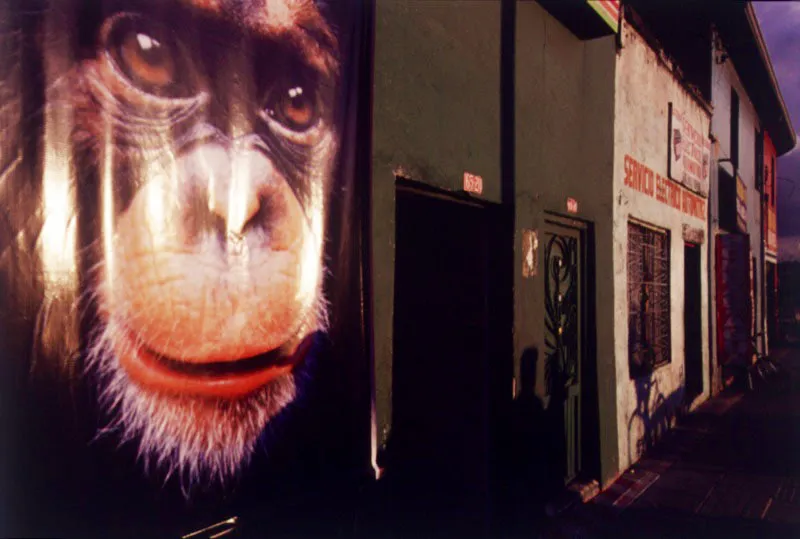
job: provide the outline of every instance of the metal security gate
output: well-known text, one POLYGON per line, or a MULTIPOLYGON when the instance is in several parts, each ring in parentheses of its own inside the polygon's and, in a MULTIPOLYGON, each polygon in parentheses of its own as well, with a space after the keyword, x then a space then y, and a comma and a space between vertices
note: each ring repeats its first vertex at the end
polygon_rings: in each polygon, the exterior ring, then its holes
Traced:
POLYGON ((585 225, 577 221, 552 219, 546 222, 544 241, 545 279, 545 380, 553 417, 559 417, 558 408, 563 408, 563 438, 554 442, 561 447, 564 481, 569 482, 579 476, 582 466, 582 366, 585 338, 585 225))

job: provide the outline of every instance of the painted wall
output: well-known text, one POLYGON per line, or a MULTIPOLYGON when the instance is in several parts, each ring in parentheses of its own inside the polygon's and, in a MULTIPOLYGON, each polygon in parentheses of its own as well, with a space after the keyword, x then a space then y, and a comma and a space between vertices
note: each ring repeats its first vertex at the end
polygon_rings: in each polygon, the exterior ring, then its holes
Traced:
POLYGON ((612 281, 611 217, 613 196, 611 185, 614 158, 613 147, 615 47, 613 36, 582 42, 550 16, 535 2, 518 2, 516 14, 515 157, 515 210, 516 214, 514 340, 516 364, 517 394, 522 390, 519 374, 519 358, 529 350, 538 353, 535 393, 547 404, 544 370, 545 344, 544 279, 544 241, 539 244, 539 274, 532 278, 522 278, 521 230, 529 228, 542 232, 546 213, 567 215, 566 197, 577 199, 579 211, 573 216, 594 224, 595 252, 595 290, 596 354, 585 356, 585 361, 596 361, 597 377, 597 399, 599 424, 585 425, 583 435, 595 438, 599 447, 585 457, 584 467, 605 484, 617 470, 615 370, 612 321, 615 290, 606 284, 612 281))
MULTIPOLYGON (((395 222, 395 175, 399 175, 449 190, 460 191, 465 170, 484 177, 484 200, 502 202, 501 161, 501 2, 394 0, 377 3, 373 135, 373 283, 374 291, 377 424, 386 426, 390 417, 395 222)), ((541 355, 544 349, 544 282, 541 275, 523 280, 521 229, 542 229, 545 212, 566 214, 566 196, 576 198, 580 208, 575 217, 596 223, 596 295, 598 396, 601 425, 595 425, 598 444, 596 468, 605 482, 617 471, 616 394, 614 388, 613 305, 614 289, 603 284, 612 280, 612 200, 615 45, 612 36, 582 43, 534 1, 516 2, 511 46, 514 60, 515 84, 505 98, 513 98, 513 143, 510 200, 515 212, 515 236, 496 240, 514 242, 514 357, 517 395, 520 391, 519 360, 526 351, 535 350, 541 355)), ((542 360, 538 362, 535 392, 546 403, 542 360)), ((512 380, 508 380, 508 396, 512 396, 512 380)), ((540 241, 539 260, 545 255, 540 241)))
MULTIPOLYGON (((718 45, 712 68, 712 100, 714 104, 714 112, 711 128, 712 135, 717 139, 718 160, 730 158, 731 138, 731 88, 735 89, 739 97, 739 161, 738 174, 747 188, 747 226, 750 237, 751 256, 756 258, 755 273, 759 288, 763 287, 763 264, 760 247, 761 235, 760 195, 756 187, 756 133, 760 126, 755 108, 744 89, 731 58, 726 58, 721 64, 719 60, 728 56, 722 46, 718 45)), ((723 233, 719 231, 719 210, 717 201, 711 203, 712 234, 723 233)), ((758 331, 763 331, 763 321, 761 308, 762 294, 755 294, 755 309, 758 331)), ((718 193, 718 167, 716 161, 712 165, 712 193, 718 193)), ((733 170, 729 163, 721 163, 731 174, 733 170)), ((712 292, 712 301, 716 301, 715 288, 712 292)))
POLYGON ((480 175, 484 181, 484 199, 500 202, 500 2, 404 0, 377 1, 374 58, 373 153, 373 261, 375 364, 377 418, 379 441, 384 442, 388 433, 384 428, 390 421, 394 275, 395 201, 395 179, 398 175, 453 191, 461 190, 465 170, 480 175))
POLYGON ((670 68, 628 23, 622 29, 622 49, 618 57, 616 76, 616 110, 613 197, 614 332, 615 336, 617 416, 619 468, 624 469, 637 460, 645 448, 672 425, 677 411, 684 403, 685 372, 684 357, 684 225, 704 231, 705 240, 701 247, 703 364, 704 389, 695 404, 709 396, 708 371, 708 334, 707 251, 709 247, 705 204, 692 214, 659 200, 659 187, 692 199, 678 184, 667 179, 669 151, 669 102, 673 103, 700 134, 708 134, 710 113, 685 90, 673 75, 670 68), (631 380, 628 361, 628 311, 627 284, 628 222, 632 219, 669 231, 670 259, 671 362, 657 368, 647 376, 631 380), (646 186, 632 187, 631 176, 626 183, 626 167, 632 167, 632 159, 652 172, 653 190, 646 186))

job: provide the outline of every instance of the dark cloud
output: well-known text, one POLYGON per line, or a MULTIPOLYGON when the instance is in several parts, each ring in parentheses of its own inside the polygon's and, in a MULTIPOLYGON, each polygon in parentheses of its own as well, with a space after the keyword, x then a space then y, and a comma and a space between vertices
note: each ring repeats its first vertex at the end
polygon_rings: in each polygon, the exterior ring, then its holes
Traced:
MULTIPOLYGON (((753 2, 768 47, 770 56, 788 109, 795 129, 800 127, 800 2, 753 2)), ((784 246, 792 245, 794 240, 788 238, 795 237, 800 245, 800 149, 796 149, 778 160, 778 231, 781 238, 782 255, 790 255, 790 251, 784 253, 784 246)), ((797 249, 791 249, 791 256, 795 256, 797 249)))

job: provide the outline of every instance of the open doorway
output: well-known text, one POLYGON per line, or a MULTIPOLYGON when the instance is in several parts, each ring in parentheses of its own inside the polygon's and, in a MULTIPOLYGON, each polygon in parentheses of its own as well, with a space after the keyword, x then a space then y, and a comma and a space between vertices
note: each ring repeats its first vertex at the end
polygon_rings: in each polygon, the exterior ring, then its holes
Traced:
POLYGON ((701 276, 701 250, 699 245, 686 242, 684 249, 684 336, 685 342, 686 404, 690 405, 703 391, 702 341, 701 276))
POLYGON ((396 501, 407 506, 408 526, 427 536, 462 532, 473 535, 476 530, 488 528, 491 509, 493 407, 499 371, 505 368, 502 351, 511 333, 504 306, 511 291, 510 276, 504 273, 502 261, 512 243, 503 241, 502 212, 499 205, 469 200, 405 182, 398 184, 396 203, 396 233, 393 356, 391 464, 401 498, 396 501))

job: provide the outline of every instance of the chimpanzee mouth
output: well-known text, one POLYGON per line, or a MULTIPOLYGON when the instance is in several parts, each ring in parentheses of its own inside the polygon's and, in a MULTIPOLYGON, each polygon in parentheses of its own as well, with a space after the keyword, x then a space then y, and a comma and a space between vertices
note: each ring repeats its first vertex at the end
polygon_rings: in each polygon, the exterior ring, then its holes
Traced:
POLYGON ((168 357, 149 348, 146 348, 147 353, 156 361, 168 369, 187 376, 216 377, 230 375, 243 375, 252 374, 270 367, 277 367, 292 364, 292 354, 287 354, 283 347, 250 357, 227 361, 205 362, 201 363, 192 361, 179 360, 168 357))
POLYGON ((118 357, 120 364, 133 381, 143 388, 163 393, 210 398, 240 398, 252 393, 280 377, 291 373, 295 365, 302 361, 310 349, 313 337, 309 335, 301 339, 291 339, 278 348, 254 356, 224 361, 208 361, 204 362, 171 358, 157 352, 139 342, 138 346, 118 348, 118 357))

